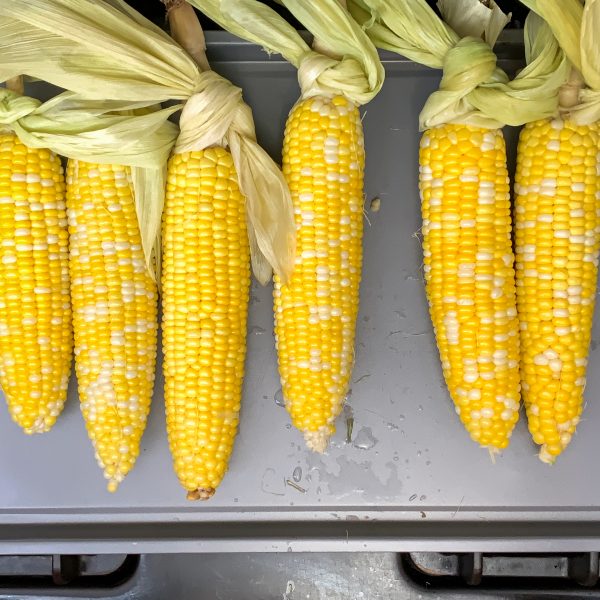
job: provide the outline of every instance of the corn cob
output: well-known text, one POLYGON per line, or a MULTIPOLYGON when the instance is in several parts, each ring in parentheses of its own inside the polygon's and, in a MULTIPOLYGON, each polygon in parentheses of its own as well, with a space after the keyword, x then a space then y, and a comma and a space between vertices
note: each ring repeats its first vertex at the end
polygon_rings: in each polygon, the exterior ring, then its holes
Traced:
POLYGON ((358 307, 362 257, 364 147, 362 126, 358 108, 342 96, 326 97, 319 96, 299 101, 291 111, 286 126, 283 150, 283 172, 291 191, 297 230, 297 254, 293 275, 287 285, 282 285, 279 278, 275 276, 275 328, 279 367, 284 399, 294 425, 303 432, 308 446, 315 451, 323 452, 330 436, 335 431, 334 420, 342 409, 353 366, 355 329, 358 307))
POLYGON ((228 150, 214 146, 204 150, 174 154, 169 162, 167 190, 163 217, 162 320, 167 430, 176 473, 190 500, 210 498, 225 474, 238 425, 246 348, 246 328, 250 273, 245 201, 240 192, 232 157, 228 150))
POLYGON ((0 171, 0 380, 12 418, 28 434, 49 431, 62 410, 66 397, 71 364, 72 338, 68 267, 68 239, 64 199, 64 178, 60 159, 48 150, 27 148, 14 133, 0 133, 0 154, 2 167, 0 171))
POLYGON ((486 130, 464 125, 445 125, 427 130, 422 137, 420 153, 420 187, 422 203, 424 263, 427 295, 446 382, 460 418, 473 440, 493 452, 506 447, 518 417, 519 403, 519 345, 512 249, 509 186, 504 139, 501 130, 486 130))
POLYGON ((570 442, 582 412, 586 369, 592 326, 600 245, 600 125, 579 126, 567 120, 556 119, 538 121, 528 124, 523 130, 520 137, 515 185, 515 207, 517 294, 521 334, 521 378, 530 431, 535 442, 541 446, 539 457, 551 464, 570 442))
POLYGON ((70 265, 75 345, 75 362, 82 413, 100 465, 108 482, 108 491, 114 491, 132 467, 139 453, 139 446, 149 411, 154 382, 157 326, 157 290, 147 270, 142 248, 129 168, 107 164, 96 164, 70 159, 67 169, 67 200, 70 240, 70 265))

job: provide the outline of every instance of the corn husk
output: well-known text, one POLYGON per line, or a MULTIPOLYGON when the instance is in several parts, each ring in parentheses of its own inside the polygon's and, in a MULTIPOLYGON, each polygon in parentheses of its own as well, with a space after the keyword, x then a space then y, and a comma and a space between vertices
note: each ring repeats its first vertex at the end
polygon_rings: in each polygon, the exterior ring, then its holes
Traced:
POLYGON ((438 0, 437 5, 445 21, 459 37, 474 37, 481 38, 493 48, 501 32, 510 21, 510 15, 505 15, 494 0, 490 0, 484 4, 480 1, 476 2, 465 2, 453 0, 438 0))
MULTIPOLYGON (((171 99, 187 101, 180 123, 181 133, 176 152, 186 147, 198 150, 216 142, 229 144, 240 180, 240 189, 246 197, 254 272, 263 284, 270 279, 271 267, 286 281, 293 269, 295 232, 292 203, 287 185, 279 169, 268 155, 257 144, 251 112, 243 102, 239 88, 212 72, 201 72, 190 56, 164 32, 132 9, 122 0, 15 0, 0 4, 0 80, 23 74, 44 80, 76 93, 83 99, 99 101, 110 97, 124 110, 148 106, 171 99)), ((162 202, 148 205, 136 186, 136 200, 144 240, 158 240, 162 202)), ((139 135, 139 129, 132 127, 130 133, 134 137, 139 135)), ((160 113, 166 121, 168 113, 160 113)))
POLYGON ((600 0, 586 0, 585 5, 578 0, 522 0, 524 4, 541 16, 548 24, 575 69, 581 74, 585 86, 579 92, 579 102, 576 106, 567 108, 562 114, 582 125, 593 123, 600 120, 600 46, 597 41, 600 31, 600 0))
POLYGON ((289 62, 297 68, 302 97, 320 95, 343 94, 356 104, 365 104, 375 96, 383 84, 384 72, 375 47, 346 9, 341 6, 337 0, 314 0, 310 2, 298 0, 281 0, 282 4, 319 40, 319 46, 325 53, 313 50, 287 21, 273 10, 258 0, 187 0, 193 5, 233 34, 262 46, 269 52, 280 54, 289 62))
POLYGON ((497 128, 507 124, 518 125, 557 114, 558 93, 568 74, 568 62, 550 31, 543 23, 528 24, 524 35, 531 37, 534 31, 539 40, 530 42, 536 53, 529 64, 512 80, 498 67, 492 47, 507 19, 492 1, 489 7, 476 0, 440 1, 440 7, 447 23, 440 20, 424 0, 349 0, 350 11, 363 25, 375 44, 432 67, 443 68, 444 74, 439 89, 430 96, 420 116, 420 128, 424 129, 446 123, 460 123, 489 128, 497 128), (394 38, 400 41, 394 48, 394 38))
POLYGON ((155 277, 157 264, 153 252, 155 236, 148 236, 149 224, 161 214, 166 178, 166 161, 177 137, 178 131, 175 125, 166 120, 178 107, 142 112, 146 114, 135 114, 140 106, 130 103, 121 103, 113 101, 83 99, 71 92, 65 92, 42 104, 39 100, 24 96, 7 89, 0 89, 0 125, 3 129, 13 131, 23 143, 32 148, 48 148, 60 155, 91 162, 124 164, 131 167, 137 211, 141 229, 146 235, 142 240, 149 270, 155 277), (138 132, 134 137, 132 131, 138 132))

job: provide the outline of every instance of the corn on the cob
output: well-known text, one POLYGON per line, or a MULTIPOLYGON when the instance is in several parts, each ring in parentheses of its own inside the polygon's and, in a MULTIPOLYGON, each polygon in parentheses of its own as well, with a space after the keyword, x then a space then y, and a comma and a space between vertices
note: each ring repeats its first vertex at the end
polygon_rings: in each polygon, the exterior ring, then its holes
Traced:
POLYGON ((13 420, 29 434, 45 432, 53 426, 65 403, 72 358, 72 336, 68 265, 68 238, 64 198, 64 178, 60 159, 48 150, 30 148, 21 143, 14 133, 5 132, 0 134, 0 261, 0 381, 13 420))
POLYGON ((521 337, 521 372, 523 392, 530 430, 535 442, 541 446, 539 458, 551 463, 569 444, 583 409, 583 396, 595 298, 600 244, 600 125, 579 126, 567 120, 557 119, 532 122, 523 129, 520 137, 515 185, 515 205, 517 292, 521 337))
POLYGON ((67 200, 70 240, 70 265, 75 345, 75 363, 82 411, 98 462, 108 482, 108 491, 115 491, 136 460, 151 401, 155 370, 157 323, 157 291, 147 269, 142 248, 129 168, 107 164, 96 164, 70 159, 67 170, 67 200))
POLYGON ((354 362, 354 341, 362 258, 364 145, 362 126, 358 108, 343 96, 325 97, 318 96, 299 101, 290 113, 286 127, 283 150, 283 172, 288 182, 294 205, 297 230, 297 255, 293 274, 287 286, 275 277, 275 328, 279 367, 284 399, 295 426, 303 432, 308 446, 315 451, 323 452, 334 429, 334 420, 342 409, 354 362))
POLYGON ((420 153, 420 187, 422 202, 424 259, 427 296, 446 381, 457 412, 473 440, 492 451, 505 448, 518 417, 519 403, 519 345, 512 249, 509 186, 504 139, 501 130, 486 130, 464 125, 446 125, 427 130, 422 137, 420 153))
POLYGON ((163 220, 162 298, 163 317, 162 321, 167 429, 175 470, 182 485, 188 492, 188 499, 209 499, 224 476, 238 426, 246 347, 246 328, 250 273, 245 201, 239 190, 236 172, 230 152, 221 147, 211 147, 204 150, 174 154, 169 162, 167 190, 163 220))

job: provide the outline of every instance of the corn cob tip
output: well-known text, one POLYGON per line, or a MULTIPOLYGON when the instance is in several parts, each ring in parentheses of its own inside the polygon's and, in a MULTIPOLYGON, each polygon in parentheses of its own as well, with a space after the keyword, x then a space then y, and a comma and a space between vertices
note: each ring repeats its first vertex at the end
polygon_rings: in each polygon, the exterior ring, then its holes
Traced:
POLYGON ((323 426, 315 431, 304 431, 304 438, 309 450, 323 454, 327 447, 331 433, 331 429, 327 426, 323 426))
POLYGON ((100 468, 104 469, 104 476, 107 481, 107 491, 111 493, 115 493, 127 474, 127 471, 123 473, 120 469, 110 468, 108 470, 104 468, 103 464, 98 457, 98 455, 96 455, 98 463, 100 468))
POLYGON ((484 446, 482 447, 488 450, 488 451, 491 462, 494 464, 496 463, 496 457, 501 453, 501 449, 498 448, 494 446, 484 446))
POLYGON ((113 479, 108 482, 107 487, 107 491, 111 493, 115 493, 117 491, 119 484, 119 482, 114 479, 113 479))
POLYGON ((187 493, 186 499, 190 501, 204 500, 208 500, 213 496, 215 492, 215 488, 198 488, 187 493))
POLYGON ((557 457, 549 452, 544 444, 540 449, 538 456, 539 459, 546 464, 551 465, 555 463, 557 457))
MULTIPOLYGON (((48 420, 42 419, 38 419, 35 424, 31 427, 27 427, 23 428, 23 432, 27 435, 32 435, 44 433, 48 432, 52 427, 57 419, 48 420)), ((13 418, 13 419, 19 426, 20 424, 17 420, 13 418)))

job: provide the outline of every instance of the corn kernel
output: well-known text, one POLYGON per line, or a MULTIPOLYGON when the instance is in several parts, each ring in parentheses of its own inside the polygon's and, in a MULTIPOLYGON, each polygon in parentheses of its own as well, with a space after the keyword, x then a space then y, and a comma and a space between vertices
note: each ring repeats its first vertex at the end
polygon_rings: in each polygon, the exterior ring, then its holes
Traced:
POLYGON ((27 148, 13 132, 0 133, 0 156, 3 168, 0 172, 0 381, 12 419, 28 434, 46 432, 53 426, 65 403, 72 358, 72 336, 68 262, 68 237, 65 206, 65 183, 60 159, 50 151, 27 148))
POLYGON ((364 149, 362 127, 358 109, 342 96, 330 98, 316 97, 299 101, 291 111, 286 127, 283 156, 283 172, 289 184, 295 211, 297 234, 297 256, 292 279, 284 286, 276 276, 274 289, 275 323, 279 369, 285 403, 295 426, 303 432, 308 446, 314 450, 323 452, 334 429, 334 421, 341 411, 348 390, 354 359, 354 342, 362 259, 364 149))
POLYGON ((570 442, 583 407, 583 398, 585 367, 590 344, 600 245, 599 227, 600 191, 600 125, 578 126, 571 122, 542 120, 528 124, 520 134, 515 187, 516 254, 518 311, 521 324, 522 384, 530 431, 535 442, 541 446, 539 456, 543 461, 553 463, 570 442), (533 221, 534 227, 524 228, 524 218, 533 221), (527 271, 533 267, 536 275, 528 278, 527 271), (549 265, 543 271, 541 264, 549 265))
POLYGON ((67 170, 67 200, 70 241, 70 265, 75 345, 75 363, 82 414, 100 466, 104 473, 109 491, 114 492, 135 463, 150 407, 154 380, 157 337, 157 290, 146 266, 135 207, 130 169, 126 167, 69 160, 67 170))
POLYGON ((246 327, 250 280, 249 253, 245 201, 240 192, 231 154, 222 147, 212 147, 204 150, 172 155, 168 167, 168 182, 162 228, 163 255, 162 268, 162 323, 167 431, 176 474, 191 500, 210 498, 225 474, 238 426, 246 349, 246 327))
POLYGON ((494 452, 506 447, 518 416, 519 405, 518 332, 515 304, 515 280, 511 239, 510 204, 504 140, 501 131, 485 130, 463 125, 446 125, 426 131, 422 137, 420 155, 420 189, 422 204, 423 238, 426 290, 445 379, 462 421, 474 441, 494 452))

